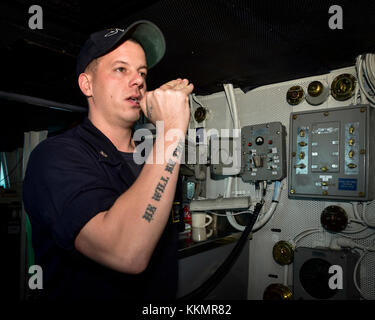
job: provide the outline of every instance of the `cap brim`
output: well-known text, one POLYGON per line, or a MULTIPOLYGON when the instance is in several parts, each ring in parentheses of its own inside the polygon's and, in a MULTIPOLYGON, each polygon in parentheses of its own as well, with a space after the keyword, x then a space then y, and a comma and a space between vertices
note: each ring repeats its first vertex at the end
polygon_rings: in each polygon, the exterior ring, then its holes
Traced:
POLYGON ((163 34, 159 28, 153 23, 147 20, 139 20, 128 27, 124 33, 122 39, 125 37, 134 39, 141 44, 145 52, 146 56, 147 64, 148 68, 152 68, 154 66, 162 59, 164 55, 166 50, 166 46, 165 41, 163 34))

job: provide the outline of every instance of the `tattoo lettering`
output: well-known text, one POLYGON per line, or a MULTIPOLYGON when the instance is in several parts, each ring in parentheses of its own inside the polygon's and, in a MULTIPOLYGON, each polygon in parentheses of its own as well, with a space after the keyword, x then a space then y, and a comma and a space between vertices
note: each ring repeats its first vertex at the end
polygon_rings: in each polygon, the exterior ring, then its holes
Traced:
POLYGON ((165 168, 165 172, 166 171, 170 173, 173 173, 173 170, 176 164, 177 163, 172 160, 169 160, 165 168))
POLYGON ((161 179, 159 179, 163 182, 158 182, 158 183, 155 190, 154 194, 152 198, 153 199, 157 201, 160 201, 162 194, 163 193, 164 193, 166 186, 169 180, 169 177, 165 178, 166 177, 161 177, 161 179))
POLYGON ((144 214, 142 217, 143 218, 150 223, 153 218, 153 216, 157 208, 149 204, 148 205, 144 214))
MULTIPOLYGON (((169 180, 169 177, 166 177, 162 176, 155 189, 153 194, 152 199, 156 201, 160 201, 169 180)), ((144 214, 142 217, 143 218, 150 223, 153 218, 153 214, 154 215, 157 208, 156 207, 151 205, 149 203, 144 214)), ((182 152, 184 149, 184 144, 182 140, 180 140, 176 148, 173 153, 174 158, 175 157, 179 157, 182 152)), ((170 159, 167 164, 164 170, 172 174, 176 163, 174 160, 170 159)), ((151 117, 152 109, 152 107, 147 106, 147 114, 149 118, 151 117)))
POLYGON ((179 156, 183 150, 184 148, 184 144, 182 140, 179 140, 178 144, 175 150, 174 149, 173 156, 175 157, 179 157, 179 156))

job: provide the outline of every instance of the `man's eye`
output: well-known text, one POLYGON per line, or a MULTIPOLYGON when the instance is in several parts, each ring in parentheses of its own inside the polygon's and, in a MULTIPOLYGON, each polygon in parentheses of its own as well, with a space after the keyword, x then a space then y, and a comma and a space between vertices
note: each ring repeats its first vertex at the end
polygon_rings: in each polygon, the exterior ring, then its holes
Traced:
POLYGON ((139 72, 140 76, 144 78, 145 80, 147 76, 147 73, 145 72, 139 72))
POLYGON ((125 68, 123 67, 119 67, 115 69, 115 71, 120 72, 124 72, 125 70, 125 68))

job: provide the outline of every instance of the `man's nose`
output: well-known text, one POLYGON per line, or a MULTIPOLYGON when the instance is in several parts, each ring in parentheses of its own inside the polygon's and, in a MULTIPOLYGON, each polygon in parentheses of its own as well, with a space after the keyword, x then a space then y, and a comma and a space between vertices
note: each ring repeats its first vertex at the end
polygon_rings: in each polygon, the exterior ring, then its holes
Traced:
POLYGON ((130 86, 135 86, 141 88, 143 88, 145 81, 144 77, 141 76, 138 71, 133 73, 130 82, 130 86))

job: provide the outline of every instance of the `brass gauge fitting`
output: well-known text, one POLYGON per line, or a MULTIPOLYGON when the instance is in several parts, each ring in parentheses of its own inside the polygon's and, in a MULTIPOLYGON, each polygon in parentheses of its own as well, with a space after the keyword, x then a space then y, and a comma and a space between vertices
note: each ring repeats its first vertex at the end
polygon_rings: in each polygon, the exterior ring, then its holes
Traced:
POLYGON ((265 290, 263 294, 263 300, 292 300, 292 293, 290 289, 286 286, 282 284, 274 283, 275 284, 270 284, 265 290))
POLYGON ((294 255, 294 251, 293 247, 289 242, 281 240, 276 243, 273 248, 272 254, 274 259, 278 264, 283 265, 287 265, 293 262, 294 255))
POLYGON ((307 91, 306 98, 307 102, 312 105, 319 105, 323 103, 327 98, 329 94, 328 86, 327 83, 319 81, 314 81, 309 84, 307 91))
POLYGON ((331 93, 334 98, 339 101, 344 101, 349 99, 353 96, 355 89, 356 83, 356 79, 353 75, 349 74, 341 74, 334 79, 331 85, 331 93))
POLYGON ((348 224, 348 216, 345 210, 339 206, 333 205, 325 208, 321 214, 321 223, 324 229, 334 232, 340 232, 344 230, 347 226, 348 224))
POLYGON ((320 81, 314 81, 310 83, 308 87, 308 94, 313 97, 316 97, 322 94, 324 86, 323 85, 320 81))
POLYGON ((194 115, 195 120, 199 123, 204 121, 205 120, 207 115, 207 111, 206 109, 202 107, 198 107, 195 112, 194 115))
POLYGON ((302 102, 305 96, 303 88, 300 86, 293 86, 287 91, 286 98, 287 102, 291 105, 297 105, 302 102))

